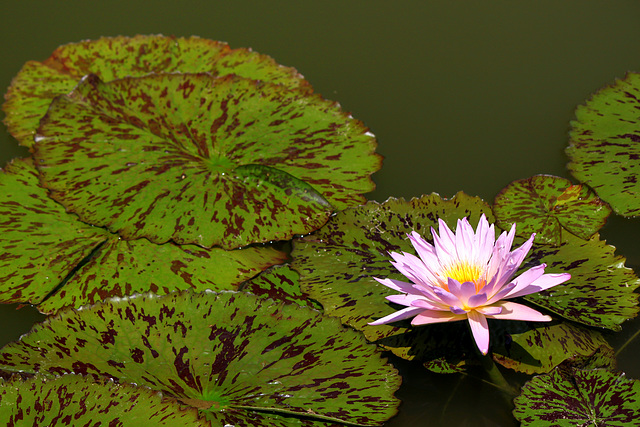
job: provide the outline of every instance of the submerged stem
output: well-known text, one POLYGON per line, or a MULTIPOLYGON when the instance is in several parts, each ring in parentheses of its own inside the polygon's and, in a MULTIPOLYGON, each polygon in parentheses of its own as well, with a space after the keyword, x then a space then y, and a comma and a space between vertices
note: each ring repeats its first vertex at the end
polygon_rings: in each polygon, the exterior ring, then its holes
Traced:
POLYGON ((622 346, 615 352, 614 357, 617 358, 620 353, 635 339, 640 335, 640 329, 638 329, 630 338, 626 340, 622 346))
POLYGON ((482 380, 485 382, 494 386, 504 392, 511 405, 511 399, 519 395, 519 391, 510 384, 508 382, 504 377, 493 359, 490 355, 482 355, 480 358, 482 364, 489 376, 490 381, 482 380))

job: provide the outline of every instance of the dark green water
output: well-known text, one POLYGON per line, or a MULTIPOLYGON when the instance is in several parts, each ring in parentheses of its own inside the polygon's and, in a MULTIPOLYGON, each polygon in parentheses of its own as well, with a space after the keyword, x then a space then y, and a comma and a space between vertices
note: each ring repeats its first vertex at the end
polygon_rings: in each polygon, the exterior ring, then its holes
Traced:
MULTIPOLYGON (((233 47, 251 47, 301 71, 320 94, 339 103, 369 127, 379 140, 379 152, 386 157, 383 169, 373 177, 379 188, 369 196, 381 202, 390 196, 411 197, 433 192, 449 197, 460 190, 491 200, 499 190, 513 180, 544 173, 570 178, 564 167, 568 125, 575 107, 598 89, 631 70, 640 71, 640 2, 619 0, 457 1, 453 0, 392 2, 388 1, 251 2, 111 0, 102 2, 4 1, 0 7, 1 85, 4 89, 26 60, 43 60, 60 44, 107 35, 161 34, 194 35, 228 42, 233 47)), ((413 368, 398 396, 405 401, 399 417, 391 421, 388 426, 423 425, 513 425, 512 418, 496 392, 476 381, 434 375, 413 368)), ((640 222, 613 217, 602 234, 632 266, 640 267, 640 222)), ((31 310, 0 306, 1 343, 17 338, 39 317, 31 310)), ((636 357, 640 344, 636 341, 619 355, 620 368, 633 378, 640 378, 640 366, 636 357)), ((27 154, 4 132, 0 132, 0 161, 27 154)), ((611 339, 618 346, 639 326, 636 320, 611 339)))

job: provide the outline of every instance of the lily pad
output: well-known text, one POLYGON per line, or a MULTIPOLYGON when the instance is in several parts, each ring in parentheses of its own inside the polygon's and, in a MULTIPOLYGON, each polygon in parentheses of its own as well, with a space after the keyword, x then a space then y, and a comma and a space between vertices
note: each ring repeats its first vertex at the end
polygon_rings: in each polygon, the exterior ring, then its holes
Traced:
POLYGON ((185 408, 175 400, 164 398, 160 393, 130 384, 116 384, 112 381, 96 381, 77 375, 65 375, 57 378, 45 378, 39 376, 23 381, 17 378, 10 381, 0 381, 0 423, 7 426, 20 425, 46 426, 63 425, 79 425, 138 426, 142 425, 167 426, 207 426, 211 424, 200 418, 196 408, 185 408))
POLYGON ((241 286, 240 290, 252 293, 259 296, 273 299, 277 301, 284 301, 296 303, 300 305, 321 310, 321 305, 309 298, 306 294, 301 291, 299 280, 301 276, 287 264, 274 266, 264 271, 241 286))
POLYGON ((532 233, 536 233, 536 241, 550 244, 559 245, 563 240, 563 229, 583 239, 588 239, 604 225, 611 209, 584 185, 574 185, 568 180, 558 177, 546 175, 538 175, 526 179, 515 181, 509 185, 497 195, 493 208, 499 226, 503 229, 507 230, 516 222, 518 235, 529 237, 532 233))
POLYGON ((96 76, 87 76, 71 94, 56 98, 40 126, 34 153, 44 184, 56 199, 86 222, 106 227, 128 239, 144 237, 156 243, 163 243, 171 239, 180 244, 197 244, 204 247, 218 245, 229 249, 257 242, 289 239, 295 234, 311 232, 324 224, 333 209, 341 209, 364 202, 363 194, 375 188, 369 176, 381 166, 380 156, 375 153, 375 139, 361 123, 341 111, 336 104, 306 92, 233 76, 214 78, 206 74, 161 74, 102 83, 96 76))
POLYGON ((568 167, 575 178, 590 185, 602 199, 611 205, 612 209, 617 213, 624 216, 636 216, 640 214, 640 121, 638 113, 640 106, 640 73, 628 73, 624 79, 616 81, 613 85, 603 88, 584 104, 576 109, 576 120, 571 122, 570 142, 566 151, 570 160, 568 167))
POLYGON ((550 373, 535 377, 524 386, 521 395, 514 400, 515 408, 513 414, 523 427, 570 427, 586 425, 620 427, 640 426, 640 381, 626 378, 623 374, 602 370, 577 370, 557 369, 550 373))
POLYGON ((561 323, 555 322, 551 324, 529 324, 522 322, 509 322, 508 328, 505 327, 506 321, 497 321, 490 324, 492 335, 496 337, 493 348, 493 358, 499 363, 506 367, 528 374, 536 374, 549 372, 555 367, 566 361, 581 358, 588 358, 597 353, 601 355, 608 351, 609 359, 613 365, 613 350, 599 332, 565 322, 561 323))
MULTIPOLYGON (((482 200, 459 193, 453 200, 444 200, 435 194, 406 202, 401 199, 390 199, 382 205, 374 202, 338 213, 323 228, 294 242, 292 267, 300 273, 301 288, 313 299, 321 303, 326 313, 340 318, 343 323, 363 332, 369 341, 374 342, 403 358, 420 360, 428 367, 435 366, 433 360, 440 359, 453 366, 459 366, 464 360, 475 357, 475 348, 465 321, 411 327, 409 320, 374 326, 367 324, 397 311, 398 307, 384 299, 394 291, 374 281, 374 277, 408 281, 393 267, 388 251, 416 253, 406 235, 415 230, 427 239, 432 239, 429 227, 437 227, 437 218, 443 218, 453 230, 458 218, 467 217, 474 228, 483 212, 492 223, 493 218, 488 206, 482 200)), ((597 240, 585 241, 567 233, 568 242, 560 247, 536 244, 526 260, 527 268, 547 261, 546 273, 570 272, 573 276, 570 286, 558 285, 550 290, 556 294, 572 293, 572 286, 581 294, 559 299, 537 294, 528 295, 527 299, 567 318, 589 324, 614 328, 625 319, 634 315, 636 298, 633 293, 636 278, 632 271, 624 267, 622 259, 613 256, 612 249, 597 240)), ((548 330, 540 329, 539 323, 490 321, 492 351, 497 359, 504 360, 507 367, 530 372, 546 372, 562 361, 573 356, 589 356, 605 343, 600 335, 587 329, 562 324, 548 330)))
POLYGON ((291 87, 309 88, 309 85, 295 69, 277 64, 272 58, 253 52, 249 49, 231 49, 226 43, 193 37, 185 38, 167 37, 159 35, 144 36, 140 35, 133 37, 105 37, 97 40, 68 44, 57 48, 49 58, 42 62, 28 61, 13 81, 6 95, 6 102, 3 107, 6 114, 5 122, 13 136, 26 146, 31 146, 40 118, 45 114, 50 103, 56 96, 70 92, 84 75, 94 74, 107 81, 130 76, 137 77, 152 73, 168 73, 181 72, 190 73, 207 72, 214 76, 233 74, 253 79, 267 81, 291 87))
POLYGON ((530 267, 544 263, 554 270, 571 273, 572 277, 569 281, 545 291, 528 295, 523 298, 563 317, 589 326, 620 330, 623 322, 636 316, 638 312, 638 294, 634 292, 640 285, 640 280, 631 269, 624 265, 625 258, 614 254, 615 248, 600 240, 598 235, 594 235, 590 240, 583 240, 570 234, 565 234, 566 240, 559 246, 534 244, 529 256, 525 260, 521 272, 530 267))
POLYGON ((274 425, 269 422, 257 423, 254 414, 274 414, 296 420, 303 418, 329 422, 345 422, 357 425, 378 425, 396 413, 399 401, 392 396, 401 382, 396 370, 357 332, 343 327, 337 319, 323 316, 316 311, 293 304, 284 304, 262 299, 250 294, 233 292, 193 294, 186 292, 158 297, 151 294, 111 300, 78 310, 64 310, 35 327, 18 342, 7 345, 0 352, 0 369, 15 372, 39 373, 48 376, 73 373, 138 384, 174 397, 189 405, 200 409, 201 414, 212 420, 225 420, 228 412, 233 420, 244 419, 243 425, 274 425))
POLYGON ((144 239, 128 241, 103 229, 85 224, 49 197, 46 190, 39 186, 38 174, 30 159, 15 159, 0 172, 0 210, 3 220, 0 224, 0 303, 34 303, 42 312, 51 312, 68 305, 76 307, 114 296, 121 297, 136 292, 152 291, 161 294, 182 289, 232 289, 269 267, 285 261, 286 255, 270 246, 259 246, 230 251, 219 248, 206 249, 193 245, 179 246, 173 243, 156 245, 144 239))

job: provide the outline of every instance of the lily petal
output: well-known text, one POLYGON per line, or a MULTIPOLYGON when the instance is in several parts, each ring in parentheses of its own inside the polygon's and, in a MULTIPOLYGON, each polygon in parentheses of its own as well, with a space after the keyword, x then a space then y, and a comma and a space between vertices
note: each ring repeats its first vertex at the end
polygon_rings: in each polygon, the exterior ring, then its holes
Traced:
POLYGON ((503 308, 502 312, 498 314, 487 315, 487 317, 498 319, 507 320, 533 321, 537 322, 548 321, 552 321, 551 317, 543 314, 527 306, 509 301, 502 301, 494 305, 499 306, 503 308))
POLYGON ((373 326, 378 325, 390 323, 409 318, 415 316, 425 309, 412 307, 408 307, 398 311, 368 324, 373 326))
POLYGON ((488 324, 485 316, 482 314, 474 310, 467 313, 468 319, 474 339, 478 348, 483 355, 486 355, 488 353, 489 343, 489 333, 488 324))
POLYGON ((421 295, 398 294, 394 294, 396 295, 391 295, 384 297, 389 301, 396 304, 407 306, 414 306, 412 303, 416 300, 425 298, 421 295))
POLYGON ((504 298, 512 298, 520 296, 526 295, 548 289, 555 286, 568 281, 572 276, 568 273, 561 273, 559 274, 545 274, 543 275, 528 286, 518 291, 509 294, 504 298))
POLYGON ((508 295, 512 297, 511 295, 517 295, 521 291, 526 289, 533 282, 539 278, 544 274, 544 270, 547 266, 544 263, 537 266, 531 268, 526 271, 512 281, 515 285, 514 287, 508 295))
POLYGON ((479 307, 475 309, 475 310, 484 315, 488 317, 494 316, 501 313, 503 311, 503 307, 501 306, 485 306, 483 307, 479 307))
POLYGON ((412 321, 411 324, 415 326, 419 325, 437 323, 449 322, 462 320, 466 318, 466 314, 455 314, 451 312, 441 311, 424 311, 416 316, 412 321))

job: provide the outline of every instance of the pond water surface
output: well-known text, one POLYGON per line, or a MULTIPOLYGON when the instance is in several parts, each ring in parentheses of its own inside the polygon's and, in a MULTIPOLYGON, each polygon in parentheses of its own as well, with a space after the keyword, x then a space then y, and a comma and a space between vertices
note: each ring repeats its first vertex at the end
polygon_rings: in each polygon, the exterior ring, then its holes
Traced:
MULTIPOLYGON (((60 44, 109 35, 162 34, 184 36, 194 35, 228 42, 233 47, 251 47, 301 71, 319 93, 339 102, 378 137, 379 152, 386 157, 383 169, 373 177, 379 186, 369 197, 382 202, 390 196, 410 198, 434 191, 448 198, 460 190, 491 202, 498 191, 512 181, 543 173, 571 178, 565 168, 567 132, 574 108, 597 90, 640 66, 640 2, 619 0, 457 1, 452 0, 391 2, 384 1, 262 2, 160 1, 118 0, 106 2, 5 2, 0 12, 0 44, 3 56, 0 83, 4 89, 26 60, 43 60, 60 44)), ((499 391, 475 378, 432 374, 410 362, 396 362, 405 379, 398 396, 404 401, 400 414, 386 425, 393 426, 439 425, 456 426, 504 426, 517 425, 499 391)), ((639 221, 613 217, 601 234, 628 259, 627 265, 640 268, 639 221)), ((30 307, 0 306, 0 343, 13 341, 43 317, 30 307)), ((640 378, 640 340, 635 340, 619 354, 619 368, 633 378, 640 378)), ((0 155, 2 162, 28 154, 5 132, 0 133, 0 155)), ((623 324, 623 333, 607 335, 617 349, 640 328, 639 320, 623 324)), ((514 376, 515 381, 525 381, 526 377, 514 376)))

